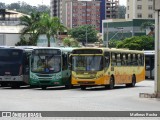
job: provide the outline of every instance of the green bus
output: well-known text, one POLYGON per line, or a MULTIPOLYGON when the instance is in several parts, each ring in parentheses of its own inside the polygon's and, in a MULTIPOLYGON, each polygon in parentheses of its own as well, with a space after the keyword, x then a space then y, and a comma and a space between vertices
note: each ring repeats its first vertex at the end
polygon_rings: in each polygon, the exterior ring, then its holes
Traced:
POLYGON ((67 88, 71 88, 71 73, 69 65, 69 56, 73 49, 74 48, 58 48, 48 47, 44 47, 42 48, 37 48, 33 50, 30 59, 30 86, 33 87, 41 87, 42 89, 46 89, 47 87, 54 86, 64 86, 67 88))

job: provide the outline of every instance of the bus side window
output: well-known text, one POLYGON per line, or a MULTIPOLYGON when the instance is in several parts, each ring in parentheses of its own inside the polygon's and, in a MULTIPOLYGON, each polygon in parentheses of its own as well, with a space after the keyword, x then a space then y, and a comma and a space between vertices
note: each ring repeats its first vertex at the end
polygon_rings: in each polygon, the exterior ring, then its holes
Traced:
POLYGON ((128 63, 129 65, 128 60, 128 54, 125 54, 126 60, 127 61, 125 61, 127 66, 129 66, 128 63))
POLYGON ((138 65, 136 57, 136 54, 133 54, 132 57, 132 65, 137 66, 138 65))
POLYGON ((117 66, 121 66, 121 54, 119 52, 117 55, 117 66))
POLYGON ((128 54, 128 66, 132 66, 132 54, 128 54))
POLYGON ((138 60, 136 61, 138 61, 138 65, 141 65, 141 61, 140 54, 136 55, 138 56, 138 60))
POLYGON ((144 55, 143 54, 139 55, 141 56, 141 64, 143 67, 144 63, 144 55))
POLYGON ((111 64, 112 66, 116 66, 116 55, 117 54, 113 53, 111 55, 111 64))
POLYGON ((121 54, 122 65, 125 66, 126 64, 126 55, 125 54, 121 54))
POLYGON ((104 57, 105 55, 104 60, 104 66, 107 67, 109 66, 110 62, 110 53, 106 52, 105 53, 104 57))

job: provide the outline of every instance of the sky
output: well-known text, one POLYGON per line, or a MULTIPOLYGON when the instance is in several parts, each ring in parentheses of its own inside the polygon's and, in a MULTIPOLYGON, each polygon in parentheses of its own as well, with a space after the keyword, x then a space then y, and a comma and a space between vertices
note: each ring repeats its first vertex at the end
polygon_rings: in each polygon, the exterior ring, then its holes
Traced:
MULTIPOLYGON (((18 1, 22 2, 23 1, 27 3, 28 4, 32 5, 33 6, 42 5, 42 3, 45 5, 50 5, 50 0, 0 0, 0 2, 2 2, 8 4, 15 2, 19 2, 18 1)), ((118 0, 120 1, 120 5, 126 5, 126 0, 118 0)))

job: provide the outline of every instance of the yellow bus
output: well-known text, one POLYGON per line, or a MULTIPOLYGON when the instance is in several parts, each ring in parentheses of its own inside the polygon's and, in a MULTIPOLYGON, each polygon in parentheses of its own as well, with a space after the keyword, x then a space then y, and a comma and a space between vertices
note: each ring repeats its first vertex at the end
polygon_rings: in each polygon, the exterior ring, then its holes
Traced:
POLYGON ((86 89, 86 87, 95 86, 105 86, 106 88, 113 89, 115 85, 120 84, 126 84, 127 87, 134 87, 136 83, 141 81, 145 79, 145 70, 144 53, 143 51, 131 50, 116 49, 104 48, 78 48, 80 49, 75 49, 72 51, 71 58, 72 79, 72 85, 80 85, 80 86, 82 90, 86 89))

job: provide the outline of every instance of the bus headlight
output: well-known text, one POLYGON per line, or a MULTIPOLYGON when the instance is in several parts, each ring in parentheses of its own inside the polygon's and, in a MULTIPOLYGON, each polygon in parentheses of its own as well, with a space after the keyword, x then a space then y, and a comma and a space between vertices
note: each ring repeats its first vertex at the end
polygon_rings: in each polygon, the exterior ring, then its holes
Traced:
POLYGON ((38 76, 34 75, 36 74, 31 74, 31 79, 38 80, 38 76))
POLYGON ((52 78, 58 80, 56 79, 61 79, 62 78, 61 74, 57 74, 54 76, 52 76, 52 78))

